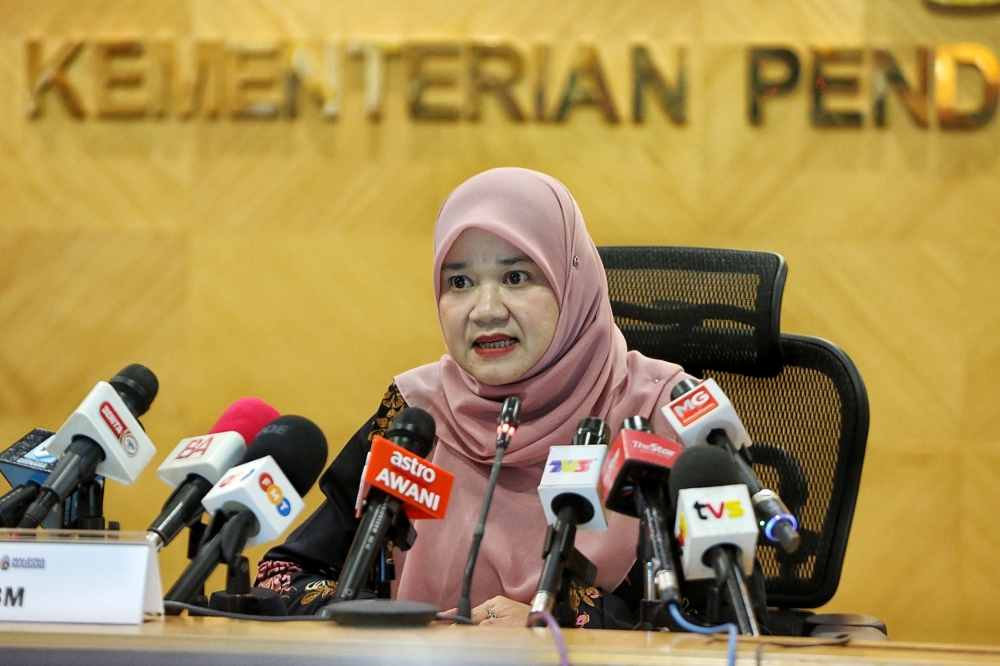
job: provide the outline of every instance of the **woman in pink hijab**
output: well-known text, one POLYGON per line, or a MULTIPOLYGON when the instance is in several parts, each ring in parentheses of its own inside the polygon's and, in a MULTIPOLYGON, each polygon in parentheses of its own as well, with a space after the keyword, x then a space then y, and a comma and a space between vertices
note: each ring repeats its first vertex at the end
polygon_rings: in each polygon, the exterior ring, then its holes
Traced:
MULTIPOLYGON (((537 491, 550 446, 570 444, 580 419, 591 416, 603 419, 614 432, 628 416, 640 415, 651 420, 658 434, 674 435, 659 409, 669 401, 669 389, 685 376, 679 366, 630 352, 612 317, 604 268, 575 201, 563 184, 544 174, 522 168, 498 168, 478 174, 458 187, 442 204, 435 231, 434 283, 441 325, 448 351, 439 361, 398 375, 374 418, 350 442, 320 481, 328 501, 282 545, 268 553, 261 564, 257 583, 281 591, 291 612, 310 612, 331 594, 357 524, 352 511, 367 445, 404 406, 421 407, 433 415, 438 433, 431 460, 456 475, 446 519, 417 522, 418 539, 399 568, 397 597, 451 608, 458 603, 466 560, 495 454, 496 422, 504 398, 517 395, 521 402, 521 422, 504 457, 471 587, 473 620, 483 625, 523 625, 541 570, 546 521, 537 491)), ((587 606, 622 583, 635 561, 638 520, 612 513, 608 532, 578 532, 576 545, 597 567, 597 588, 579 598, 581 627, 588 623, 587 606)))

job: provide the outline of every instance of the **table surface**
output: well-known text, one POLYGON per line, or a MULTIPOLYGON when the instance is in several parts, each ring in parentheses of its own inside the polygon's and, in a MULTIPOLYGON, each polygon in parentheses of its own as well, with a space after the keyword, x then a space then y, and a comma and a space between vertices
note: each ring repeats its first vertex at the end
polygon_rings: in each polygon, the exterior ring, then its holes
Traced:
MULTIPOLYGON (((296 665, 381 663, 408 664, 559 664, 559 656, 549 629, 490 628, 459 626, 395 629, 363 629, 342 627, 326 622, 260 622, 184 616, 152 620, 138 626, 0 623, 0 664, 74 666, 92 663, 113 666, 195 666, 203 664, 242 666, 288 664, 296 665)), ((760 644, 760 664, 852 664, 878 666, 902 664, 1000 664, 1000 647, 856 641, 846 645, 822 645, 819 639, 740 638, 737 661, 753 664, 760 644)), ((584 630, 563 630, 571 664, 623 664, 724 664, 726 651, 726 639, 679 633, 584 630)))

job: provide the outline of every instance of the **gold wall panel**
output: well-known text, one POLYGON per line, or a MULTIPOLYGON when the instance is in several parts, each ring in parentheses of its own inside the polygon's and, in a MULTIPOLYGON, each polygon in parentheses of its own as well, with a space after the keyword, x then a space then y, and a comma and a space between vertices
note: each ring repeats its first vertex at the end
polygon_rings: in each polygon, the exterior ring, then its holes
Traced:
MULTIPOLYGON (((251 394, 316 421, 329 437, 332 456, 371 413, 393 375, 436 358, 443 352, 429 280, 433 220, 443 198, 462 180, 486 168, 514 164, 552 173, 574 192, 598 244, 683 244, 780 251, 790 263, 782 329, 828 338, 850 353, 866 379, 871 405, 871 437, 841 588, 826 610, 875 614, 886 621, 893 639, 995 643, 1000 535, 991 508, 1000 498, 1000 335, 1000 122, 993 114, 964 129, 943 130, 937 94, 959 114, 996 103, 994 56, 1000 55, 1000 13, 992 9, 951 11, 920 0, 713 0, 545 2, 377 2, 333 0, 46 0, 28 3, 0 0, 0 447, 37 427, 57 428, 93 384, 132 362, 146 363, 161 379, 161 393, 143 420, 160 453, 134 487, 109 486, 106 513, 129 529, 144 529, 169 492, 153 471, 180 438, 204 433, 232 400, 251 394), (752 48, 785 48, 799 60, 799 82, 785 94, 763 97, 760 125, 748 119, 748 52, 752 48), (857 80, 857 90, 822 90, 822 109, 861 115, 859 127, 817 127, 813 119, 817 52, 824 78, 857 80), (83 43, 58 83, 29 74, 29 42, 37 42, 36 75, 64 44, 83 43), (955 93, 937 88, 933 63, 951 53, 983 67, 957 66, 955 93), (632 66, 653 65, 663 85, 646 69, 642 121, 634 120, 632 66), (198 61, 211 73, 202 98, 190 94, 198 61), (60 96, 60 84, 79 93, 79 118, 60 96), (910 90, 886 73, 886 52, 910 90), (884 88, 884 126, 876 125, 880 85, 884 88), (312 74, 286 78, 286 60, 312 74), (931 71, 921 84, 921 48, 931 71), (284 85, 300 91, 289 106, 284 85), (425 86, 415 99, 410 78, 425 86)), ((184 566, 180 540, 161 555, 167 588, 184 566)))

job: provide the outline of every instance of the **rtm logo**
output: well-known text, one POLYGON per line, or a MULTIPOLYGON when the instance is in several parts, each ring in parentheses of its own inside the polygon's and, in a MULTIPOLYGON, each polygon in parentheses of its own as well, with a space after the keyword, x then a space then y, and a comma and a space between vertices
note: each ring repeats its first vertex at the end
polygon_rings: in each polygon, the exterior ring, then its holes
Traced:
POLYGON ((209 449, 215 436, 209 435, 210 436, 192 438, 182 450, 175 456, 175 460, 182 460, 194 456, 204 456, 209 449))
POLYGON ((580 473, 589 471, 591 468, 592 459, 584 459, 582 460, 555 460, 549 461, 550 465, 549 473, 580 473))
POLYGON ((718 406, 717 401, 706 386, 698 386, 669 407, 680 422, 685 427, 718 406))
POLYGON ((744 513, 740 500, 732 500, 728 501, 720 501, 714 505, 711 503, 703 503, 696 501, 693 506, 700 519, 707 520, 711 517, 718 519, 726 518, 731 519, 742 517, 744 513), (706 508, 709 515, 705 513, 706 508))
POLYGON ((4 588, 3 602, 3 606, 19 606, 23 607, 24 595, 24 587, 13 588, 8 586, 4 588))
POLYGON ((272 504, 276 505, 279 514, 286 517, 290 514, 291 508, 289 500, 285 498, 279 486, 275 484, 271 475, 265 472, 260 475, 258 482, 261 488, 267 495, 272 504))

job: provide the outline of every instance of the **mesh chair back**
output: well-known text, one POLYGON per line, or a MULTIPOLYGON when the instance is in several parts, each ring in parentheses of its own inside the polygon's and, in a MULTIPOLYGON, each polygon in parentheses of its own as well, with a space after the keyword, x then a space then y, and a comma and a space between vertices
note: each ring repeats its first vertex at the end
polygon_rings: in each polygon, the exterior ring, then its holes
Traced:
POLYGON ((599 247, 608 278, 613 313, 631 348, 653 358, 669 359, 695 374, 707 367, 757 376, 773 375, 780 371, 780 313, 786 266, 782 256, 773 253, 686 247, 636 247, 599 247))
POLYGON ((764 485, 778 492, 801 522, 802 546, 791 556, 768 544, 759 545, 757 554, 765 572, 768 605, 785 608, 815 608, 829 601, 838 585, 858 489, 868 429, 867 393, 856 367, 838 347, 820 339, 779 333, 780 304, 787 268, 779 254, 744 251, 665 247, 599 247, 607 272, 613 311, 630 347, 650 356, 682 364, 692 375, 714 378, 734 403, 753 441, 754 468, 764 485))

